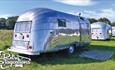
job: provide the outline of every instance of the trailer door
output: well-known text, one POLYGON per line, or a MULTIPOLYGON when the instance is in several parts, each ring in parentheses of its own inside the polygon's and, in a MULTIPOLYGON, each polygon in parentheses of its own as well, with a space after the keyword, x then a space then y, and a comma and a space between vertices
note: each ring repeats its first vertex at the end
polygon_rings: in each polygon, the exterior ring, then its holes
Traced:
POLYGON ((79 45, 83 46, 85 44, 89 43, 90 39, 89 30, 89 26, 87 22, 86 22, 84 18, 80 17, 80 38, 81 44, 79 45))

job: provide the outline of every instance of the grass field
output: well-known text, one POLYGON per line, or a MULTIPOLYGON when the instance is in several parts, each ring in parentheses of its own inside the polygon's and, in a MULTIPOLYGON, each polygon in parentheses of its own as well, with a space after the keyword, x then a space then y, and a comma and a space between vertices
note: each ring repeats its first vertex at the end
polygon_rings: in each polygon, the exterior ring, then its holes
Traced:
POLYGON ((0 30, 0 50, 4 50, 10 46, 11 45, 12 35, 13 31, 11 30, 0 30))
MULTIPOLYGON (((79 53, 77 52, 73 53, 75 54, 70 55, 66 55, 62 52, 52 53, 47 54, 43 54, 35 58, 30 65, 26 65, 22 68, 10 68, 6 70, 115 70, 115 38, 113 38, 109 41, 92 41, 90 46, 85 46, 86 49, 95 49, 100 50, 111 51, 113 54, 112 58, 108 60, 104 61, 95 60, 86 58, 83 58, 79 57, 79 53)), ((11 35, 9 35, 13 32, 12 31, 4 30, 6 31, 2 30, 0 32, 0 48, 1 50, 5 50, 7 48, 11 45, 11 35), (4 37, 1 37, 2 36, 4 37)))

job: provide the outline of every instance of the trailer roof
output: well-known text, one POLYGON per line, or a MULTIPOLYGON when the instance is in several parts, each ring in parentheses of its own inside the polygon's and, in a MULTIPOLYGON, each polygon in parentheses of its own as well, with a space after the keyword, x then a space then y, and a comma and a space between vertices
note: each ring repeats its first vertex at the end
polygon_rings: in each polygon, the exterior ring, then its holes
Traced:
POLYGON ((106 28, 107 27, 109 29, 112 27, 108 24, 104 22, 96 22, 92 24, 91 23, 91 28, 106 28))
POLYGON ((71 14, 69 14, 62 12, 56 11, 51 9, 45 8, 35 8, 33 9, 28 10, 23 13, 21 14, 23 15, 20 15, 17 21, 17 22, 20 21, 27 21, 35 19, 37 16, 37 19, 39 15, 41 17, 45 14, 46 15, 56 15, 57 13, 62 14, 65 16, 77 17, 79 17, 71 14), (52 13, 53 14, 51 14, 51 13, 52 13))

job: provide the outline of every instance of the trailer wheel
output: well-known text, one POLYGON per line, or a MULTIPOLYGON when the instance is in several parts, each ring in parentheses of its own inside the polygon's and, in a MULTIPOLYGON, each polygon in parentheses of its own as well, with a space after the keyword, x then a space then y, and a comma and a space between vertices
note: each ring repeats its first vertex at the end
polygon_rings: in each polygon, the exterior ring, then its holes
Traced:
POLYGON ((70 54, 74 53, 75 49, 75 47, 71 46, 67 49, 68 54, 70 54))

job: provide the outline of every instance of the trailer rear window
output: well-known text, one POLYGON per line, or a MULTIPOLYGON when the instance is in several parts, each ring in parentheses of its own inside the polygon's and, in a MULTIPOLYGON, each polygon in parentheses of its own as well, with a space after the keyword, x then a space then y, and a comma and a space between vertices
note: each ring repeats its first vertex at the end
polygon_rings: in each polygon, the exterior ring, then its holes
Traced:
POLYGON ((27 33, 25 32, 30 32, 31 28, 32 21, 20 21, 22 22, 17 22, 15 26, 15 30, 14 28, 15 32, 22 32, 27 33))

